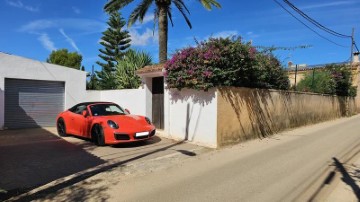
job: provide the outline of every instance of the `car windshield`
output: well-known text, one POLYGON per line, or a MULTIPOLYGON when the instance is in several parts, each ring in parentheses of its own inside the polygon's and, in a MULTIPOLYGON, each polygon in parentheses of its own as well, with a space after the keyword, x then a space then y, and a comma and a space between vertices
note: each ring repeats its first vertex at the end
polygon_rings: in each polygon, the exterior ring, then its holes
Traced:
POLYGON ((91 112, 93 116, 105 116, 118 115, 122 115, 127 114, 126 111, 119 106, 115 104, 98 104, 94 105, 91 105, 90 108, 91 112))

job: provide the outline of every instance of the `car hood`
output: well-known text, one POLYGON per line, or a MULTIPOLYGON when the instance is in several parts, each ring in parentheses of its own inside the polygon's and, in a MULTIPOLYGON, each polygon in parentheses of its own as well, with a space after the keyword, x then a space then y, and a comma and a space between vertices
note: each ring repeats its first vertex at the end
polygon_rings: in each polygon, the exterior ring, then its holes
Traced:
POLYGON ((111 120, 117 123, 120 127, 120 129, 131 129, 148 130, 149 126, 152 126, 146 122, 145 117, 136 115, 117 115, 115 116, 110 116, 106 117, 107 120, 111 120))

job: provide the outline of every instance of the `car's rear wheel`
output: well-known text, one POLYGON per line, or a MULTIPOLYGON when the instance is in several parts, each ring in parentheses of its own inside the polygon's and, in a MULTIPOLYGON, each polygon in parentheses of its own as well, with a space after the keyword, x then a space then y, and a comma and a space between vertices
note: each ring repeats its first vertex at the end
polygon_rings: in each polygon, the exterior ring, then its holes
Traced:
POLYGON ((67 136, 66 130, 66 126, 64 121, 63 118, 59 118, 57 122, 57 131, 59 136, 63 137, 67 136))
POLYGON ((95 125, 92 130, 92 139, 94 143, 98 146, 104 146, 105 144, 105 139, 103 129, 100 125, 95 125))

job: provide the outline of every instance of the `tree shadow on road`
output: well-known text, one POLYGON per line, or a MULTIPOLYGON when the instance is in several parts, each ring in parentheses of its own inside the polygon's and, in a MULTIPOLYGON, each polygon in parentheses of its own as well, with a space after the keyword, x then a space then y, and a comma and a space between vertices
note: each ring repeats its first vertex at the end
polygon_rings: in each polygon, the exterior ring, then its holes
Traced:
POLYGON ((356 167, 356 169, 351 173, 354 178, 358 180, 356 181, 359 181, 360 183, 360 167, 356 167))
MULTIPOLYGON (((71 189, 64 190, 63 192, 59 192, 55 191, 49 194, 50 193, 44 193, 44 195, 38 195, 44 200, 55 201, 59 202, 78 201, 93 201, 104 202, 109 200, 110 198, 109 194, 105 192, 109 189, 109 186, 114 186, 118 183, 112 183, 104 182, 104 180, 100 179, 91 179, 93 180, 89 180, 81 182, 80 182, 74 186, 71 187, 71 189)), ((28 200, 22 199, 19 201, 26 201, 28 200)))
POLYGON ((355 181, 350 175, 343 165, 337 158, 333 157, 334 163, 337 169, 342 175, 342 181, 352 188, 353 191, 359 201, 360 201, 360 189, 358 185, 357 185, 355 181))

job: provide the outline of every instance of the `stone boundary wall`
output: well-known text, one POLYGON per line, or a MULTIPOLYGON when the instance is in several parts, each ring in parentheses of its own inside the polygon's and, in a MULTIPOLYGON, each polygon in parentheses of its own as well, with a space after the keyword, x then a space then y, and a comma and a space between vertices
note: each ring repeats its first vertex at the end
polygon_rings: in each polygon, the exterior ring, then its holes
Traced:
POLYGON ((311 93, 302 93, 296 92, 261 89, 255 89, 231 87, 217 88, 217 137, 218 147, 236 143, 250 139, 263 138, 284 130, 297 127, 317 123, 359 113, 359 106, 355 103, 355 98, 351 98, 311 93))

